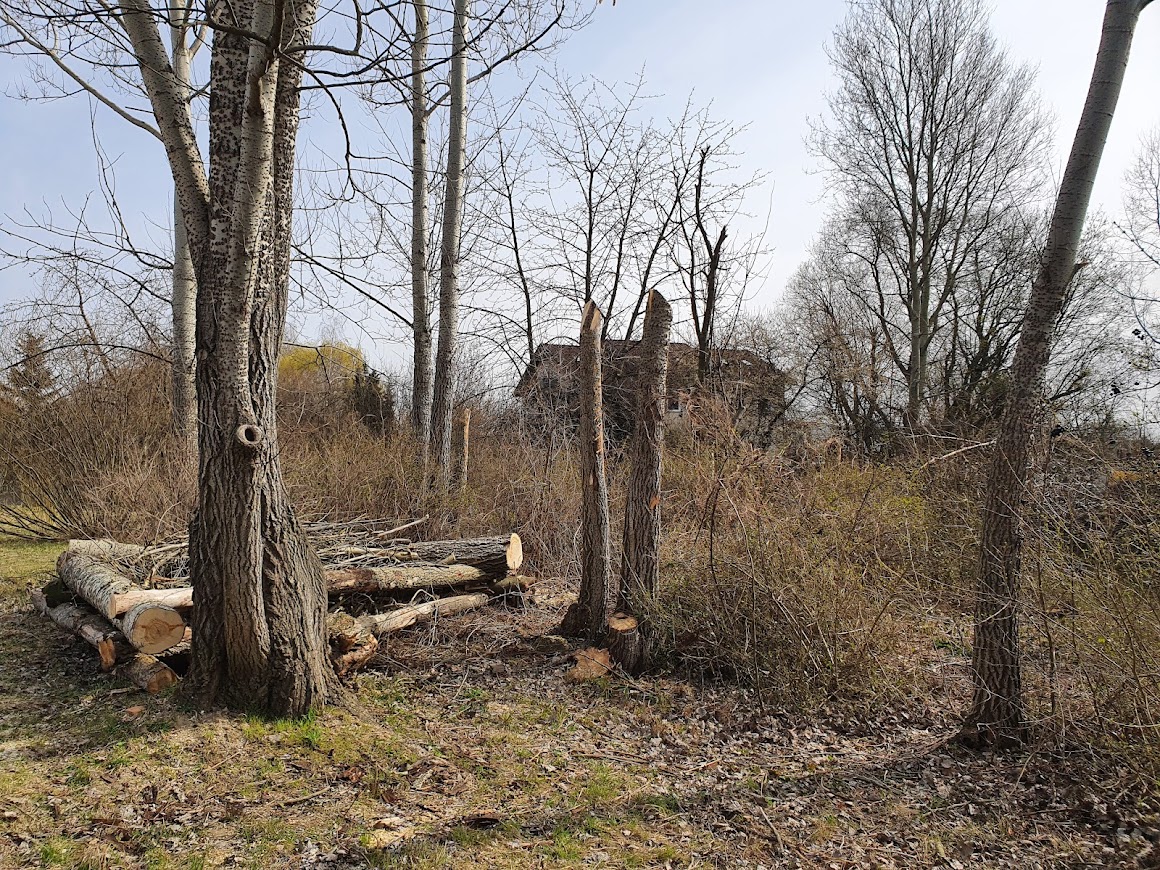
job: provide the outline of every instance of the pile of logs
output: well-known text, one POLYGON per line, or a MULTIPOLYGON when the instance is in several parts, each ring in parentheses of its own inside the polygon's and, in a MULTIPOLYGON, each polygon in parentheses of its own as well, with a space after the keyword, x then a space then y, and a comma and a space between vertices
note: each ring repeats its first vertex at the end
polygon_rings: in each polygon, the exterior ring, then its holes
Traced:
MULTIPOLYGON (((312 541, 323 560, 331 607, 328 623, 332 662, 340 676, 365 665, 376 653, 380 638, 416 624, 522 595, 530 589, 530 579, 516 574, 524 558, 518 534, 476 539, 418 542, 392 537, 360 523, 358 527, 329 525, 313 528, 312 541)), ((185 542, 148 548, 106 540, 73 540, 57 560, 57 577, 42 588, 30 591, 37 611, 96 649, 103 672, 116 669, 144 691, 157 692, 177 682, 187 660, 192 635, 188 623, 195 593, 185 573, 187 563, 185 542)))

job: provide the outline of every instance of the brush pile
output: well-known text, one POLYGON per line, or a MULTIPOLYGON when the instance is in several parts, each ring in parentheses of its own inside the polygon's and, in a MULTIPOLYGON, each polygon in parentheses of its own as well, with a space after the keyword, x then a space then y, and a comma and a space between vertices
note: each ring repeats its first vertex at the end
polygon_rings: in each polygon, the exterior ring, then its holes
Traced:
MULTIPOLYGON (((424 521, 420 520, 391 528, 384 522, 368 520, 348 523, 314 523, 306 525, 308 537, 322 561, 330 602, 328 627, 332 664, 341 676, 366 665, 376 654, 381 637, 419 623, 493 603, 522 603, 531 579, 516 574, 524 558, 518 534, 466 540, 414 541, 398 535, 424 521)), ((73 540, 57 560, 57 577, 30 595, 37 611, 97 649, 102 671, 120 670, 129 680, 149 693, 175 684, 187 667, 192 636, 189 624, 195 595, 189 579, 187 540, 142 547, 110 540, 73 540)))

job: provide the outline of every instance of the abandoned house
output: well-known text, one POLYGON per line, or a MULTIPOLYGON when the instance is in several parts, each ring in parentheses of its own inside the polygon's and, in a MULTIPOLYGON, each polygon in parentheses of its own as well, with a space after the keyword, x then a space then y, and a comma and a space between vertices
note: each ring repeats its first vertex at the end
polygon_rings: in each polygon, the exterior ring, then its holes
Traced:
MULTIPOLYGON (((676 342, 669 344, 666 423, 674 431, 688 425, 698 398, 708 393, 722 402, 739 434, 757 446, 769 446, 773 426, 784 412, 787 381, 785 373, 748 350, 713 350, 706 385, 697 384, 698 350, 691 344, 676 342)), ((579 402, 579 345, 566 343, 540 344, 514 391, 533 425, 546 431, 571 428, 577 425, 579 402)), ((636 377, 638 366, 637 341, 605 340, 602 349, 603 404, 606 435, 612 441, 621 441, 631 434, 637 412, 636 377)))

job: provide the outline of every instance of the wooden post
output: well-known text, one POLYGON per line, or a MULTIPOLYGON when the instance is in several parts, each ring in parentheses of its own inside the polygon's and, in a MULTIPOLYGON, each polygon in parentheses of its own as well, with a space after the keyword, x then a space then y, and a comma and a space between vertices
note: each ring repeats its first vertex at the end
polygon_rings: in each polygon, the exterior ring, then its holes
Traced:
POLYGON ((605 470, 601 365, 601 335, 602 314, 591 299, 583 309, 580 343, 580 458, 582 485, 581 524, 581 575, 578 601, 566 612, 561 631, 568 636, 584 636, 594 643, 602 640, 606 630, 607 596, 611 572, 610 532, 608 498, 605 470))
POLYGON ((659 562, 661 479, 669 336, 672 318, 671 307, 660 293, 654 290, 649 294, 641 339, 637 347, 638 363, 638 411, 629 450, 631 467, 626 498, 621 576, 616 609, 619 615, 636 617, 617 621, 616 626, 641 635, 640 639, 624 639, 616 645, 624 659, 617 662, 629 673, 639 673, 647 663, 647 615, 658 584, 659 562))

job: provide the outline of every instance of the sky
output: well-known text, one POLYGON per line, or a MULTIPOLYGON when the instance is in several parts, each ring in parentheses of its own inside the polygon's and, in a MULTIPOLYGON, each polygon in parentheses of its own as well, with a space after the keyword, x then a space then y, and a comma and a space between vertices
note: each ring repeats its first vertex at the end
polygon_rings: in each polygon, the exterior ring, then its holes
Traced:
MULTIPOLYGON (((823 114, 826 91, 834 85, 824 47, 847 9, 844 0, 716 0, 620 0, 614 6, 607 1, 596 7, 591 24, 563 46, 556 58, 559 69, 571 76, 593 75, 607 81, 634 79, 643 69, 656 115, 676 115, 691 92, 698 104, 712 103, 714 116, 747 126, 738 143, 743 169, 768 174, 766 185, 750 202, 756 230, 768 219, 766 244, 773 249, 763 284, 754 291, 753 305, 772 304, 804 256, 825 215, 824 182, 805 143, 810 121, 823 114)), ((99 183, 89 115, 94 113, 104 149, 115 162, 118 198, 129 219, 153 234, 163 249, 170 206, 169 177, 158 142, 81 98, 31 104, 0 95, 0 215, 18 216, 25 210, 62 212, 65 204, 76 210, 99 183)), ((1084 100, 1098 41, 1104 4, 1098 0, 997 0, 993 5, 993 29, 1015 59, 1031 63, 1038 71, 1038 87, 1056 119, 1055 173, 1059 176, 1084 100)), ((1160 122, 1160 9, 1147 9, 1142 16, 1125 85, 1095 192, 1095 204, 1114 215, 1119 209, 1122 178, 1144 132, 1160 122)), ((29 291, 29 279, 18 271, 0 272, 0 302, 18 298, 29 291)), ((23 66, 0 57, 0 88, 9 95, 19 87, 23 66)))

